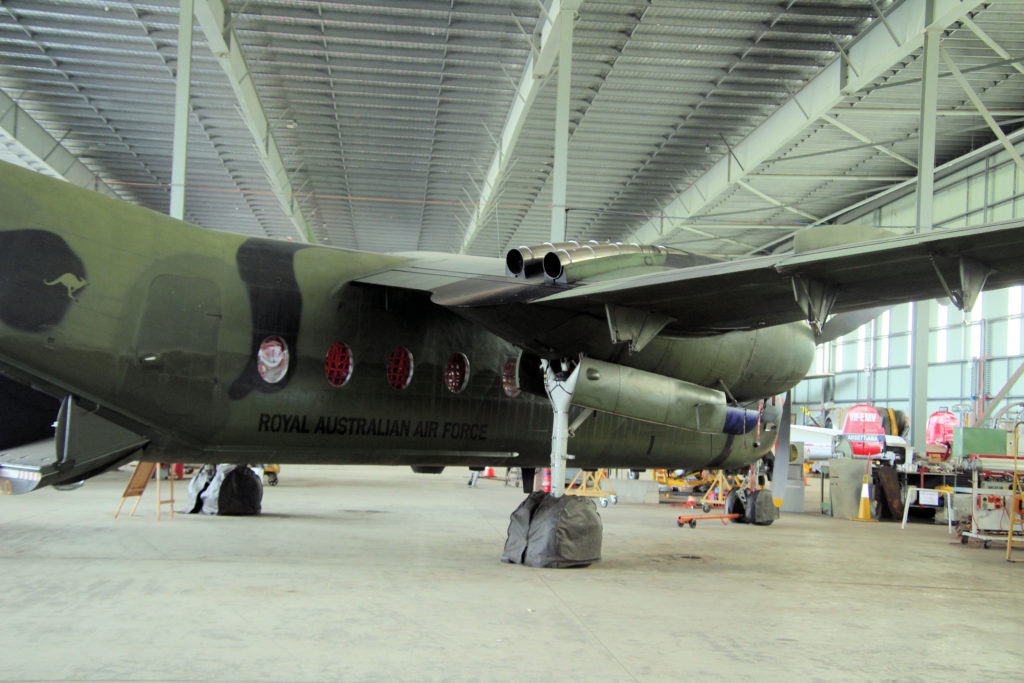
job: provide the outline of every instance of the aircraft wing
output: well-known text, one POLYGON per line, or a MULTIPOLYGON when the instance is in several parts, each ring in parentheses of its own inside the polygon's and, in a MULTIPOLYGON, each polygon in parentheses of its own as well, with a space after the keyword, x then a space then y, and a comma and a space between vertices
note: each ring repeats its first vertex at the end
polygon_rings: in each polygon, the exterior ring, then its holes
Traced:
POLYGON ((828 315, 949 295, 957 305, 969 308, 979 291, 1004 287, 1024 282, 1024 220, 977 227, 939 230, 838 247, 664 270, 618 278, 605 275, 599 280, 561 284, 540 278, 518 279, 481 264, 497 260, 455 256, 457 267, 442 277, 438 258, 420 266, 415 260, 388 272, 379 273, 366 281, 432 291, 433 302, 455 308, 496 307, 527 303, 526 309, 560 309, 604 318, 606 305, 634 309, 670 318, 665 331, 693 333, 756 328, 807 319, 821 328, 828 315), (471 259, 464 263, 478 266, 464 268, 457 259, 471 259))
POLYGON ((994 289, 1024 282, 1024 223, 1017 221, 983 227, 946 230, 782 256, 771 256, 640 276, 612 282, 588 284, 535 300, 536 304, 585 306, 599 304, 637 306, 675 318, 684 328, 749 328, 789 322, 823 313, 839 313, 948 295, 969 306, 980 289, 994 289))

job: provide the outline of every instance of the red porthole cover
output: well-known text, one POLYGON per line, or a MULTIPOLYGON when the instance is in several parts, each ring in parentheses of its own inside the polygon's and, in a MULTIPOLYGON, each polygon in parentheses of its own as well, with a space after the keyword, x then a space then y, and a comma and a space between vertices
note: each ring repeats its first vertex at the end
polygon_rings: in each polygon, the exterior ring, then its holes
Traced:
POLYGON ((469 377, 469 362, 467 356, 459 351, 450 356, 446 365, 444 378, 446 388, 453 393, 459 393, 464 390, 468 383, 469 377))
POLYGON ((517 375, 517 359, 513 358, 507 361, 504 367, 502 377, 502 382, 503 388, 506 394, 511 397, 516 397, 522 392, 518 386, 517 375))
POLYGON ((335 342, 328 350, 325 361, 325 372, 327 380, 332 386, 340 387, 347 383, 352 373, 353 364, 351 351, 348 346, 339 342, 335 342))
POLYGON ((390 355, 387 366, 387 376, 389 384, 396 389, 400 390, 406 388, 410 383, 413 373, 413 359, 410 351, 402 346, 393 350, 390 355))
POLYGON ((280 382, 286 375, 289 364, 289 354, 286 342, 278 336, 270 336, 263 340, 258 350, 257 365, 258 372, 261 378, 268 383, 274 384, 280 382))

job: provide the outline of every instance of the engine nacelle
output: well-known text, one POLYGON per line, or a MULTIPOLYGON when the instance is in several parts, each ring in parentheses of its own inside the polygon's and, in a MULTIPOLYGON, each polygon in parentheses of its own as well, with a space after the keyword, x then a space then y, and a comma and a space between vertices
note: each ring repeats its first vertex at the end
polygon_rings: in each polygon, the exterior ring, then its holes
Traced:
MULTIPOLYGON (((668 247, 591 241, 586 243, 571 241, 559 243, 547 243, 535 246, 521 246, 508 252, 506 256, 507 273, 519 278, 526 278, 543 273, 547 281, 568 284, 609 272, 637 268, 665 266, 670 256, 691 259, 696 258, 686 252, 668 247)), ((692 265, 688 260, 684 265, 692 265)))
POLYGON ((760 417, 758 411, 728 405, 725 394, 720 391, 669 377, 585 357, 580 363, 579 376, 572 399, 573 404, 598 411, 678 428, 709 433, 744 434, 754 430, 760 417))
POLYGON ((586 278, 614 271, 638 267, 660 266, 665 264, 667 256, 671 253, 685 253, 665 247, 616 243, 593 243, 567 248, 559 248, 548 252, 543 259, 543 267, 546 278, 551 281, 566 284, 577 282, 586 278))

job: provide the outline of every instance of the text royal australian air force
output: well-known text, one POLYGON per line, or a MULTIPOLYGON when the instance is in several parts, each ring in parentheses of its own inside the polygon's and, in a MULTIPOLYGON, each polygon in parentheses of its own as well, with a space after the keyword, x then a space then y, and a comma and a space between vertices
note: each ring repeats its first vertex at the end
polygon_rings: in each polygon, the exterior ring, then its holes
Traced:
POLYGON ((417 438, 487 441, 488 424, 425 420, 415 421, 404 419, 333 416, 313 416, 277 413, 260 413, 257 432, 315 434, 344 436, 409 437, 417 438))

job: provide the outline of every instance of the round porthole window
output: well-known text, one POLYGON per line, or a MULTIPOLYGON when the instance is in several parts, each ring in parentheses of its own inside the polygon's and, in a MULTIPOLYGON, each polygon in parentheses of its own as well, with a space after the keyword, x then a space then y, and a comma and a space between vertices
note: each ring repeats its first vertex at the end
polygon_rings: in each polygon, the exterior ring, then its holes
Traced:
POLYGON ((342 343, 335 342, 328 350, 325 360, 325 372, 327 380, 332 386, 340 387, 347 383, 351 376, 353 367, 353 361, 351 352, 348 346, 342 343))
POLYGON ((453 393, 459 393, 463 391, 468 384, 469 376, 469 361, 465 354, 457 352, 453 354, 448 360, 446 365, 444 379, 446 388, 453 393))
POLYGON ((504 367, 502 375, 502 385, 505 392, 509 397, 516 397, 521 393, 517 379, 517 359, 513 358, 507 361, 504 367))
POLYGON ((393 350, 390 355, 387 365, 387 376, 389 384, 396 389, 405 389, 410 383, 413 373, 413 358, 409 350, 403 347, 400 347, 393 350))
POLYGON ((289 365, 289 351, 285 341, 278 336, 271 336, 264 339, 260 345, 258 353, 257 364, 258 373, 265 382, 272 384, 280 382, 286 375, 289 365))

